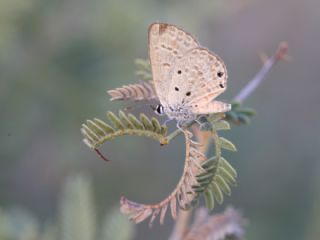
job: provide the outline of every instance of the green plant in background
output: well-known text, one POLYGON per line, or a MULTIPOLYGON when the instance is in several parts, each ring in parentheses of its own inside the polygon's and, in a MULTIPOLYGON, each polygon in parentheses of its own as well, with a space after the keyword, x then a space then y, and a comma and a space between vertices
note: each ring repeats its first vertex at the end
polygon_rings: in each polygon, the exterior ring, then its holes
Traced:
POLYGON ((49 221, 42 225, 39 220, 32 214, 25 210, 20 208, 16 208, 8 210, 0 210, 0 240, 82 240, 129 240, 134 238, 134 227, 132 223, 115 208, 106 214, 102 221, 98 223, 95 208, 92 186, 90 178, 79 174, 68 178, 63 189, 59 206, 58 221, 49 221))
MULTIPOLYGON (((208 209, 214 209, 215 202, 222 204, 224 198, 224 194, 231 195, 231 187, 236 185, 237 172, 227 160, 222 155, 222 149, 236 152, 236 148, 231 141, 219 136, 220 131, 230 129, 230 122, 237 125, 250 123, 251 119, 255 114, 254 110, 242 106, 243 101, 251 94, 262 81, 275 63, 286 57, 287 49, 286 43, 281 43, 276 54, 265 62, 260 72, 239 93, 234 99, 232 106, 232 110, 224 114, 215 114, 200 116, 197 120, 186 123, 183 129, 178 129, 168 133, 166 126, 160 124, 158 120, 154 118, 149 118, 141 112, 139 120, 132 114, 126 114, 121 110, 118 115, 111 112, 107 113, 109 124, 100 119, 89 120, 82 126, 81 131, 84 137, 83 141, 92 149, 96 151, 103 159, 108 160, 99 152, 98 148, 106 142, 118 136, 131 135, 147 137, 159 141, 160 145, 168 145, 174 138, 183 133, 185 137, 186 149, 184 170, 180 179, 176 187, 169 196, 157 204, 147 205, 134 202, 122 197, 120 203, 122 212, 128 215, 130 219, 137 223, 141 222, 150 217, 149 224, 151 226, 158 215, 160 215, 160 223, 163 223, 167 211, 170 209, 172 217, 176 218, 178 207, 185 210, 191 209, 195 207, 200 197, 203 196, 208 209), (211 138, 213 140, 215 148, 215 156, 207 158, 205 153, 211 138), (193 128, 193 133, 187 129, 193 128)), ((140 83, 123 86, 108 92, 112 100, 122 100, 137 101, 157 99, 156 95, 152 82, 152 77, 148 61, 141 59, 136 60, 137 70, 137 74, 142 81, 140 83)), ((175 237, 170 239, 182 239, 183 234, 181 232, 180 237, 175 237)))

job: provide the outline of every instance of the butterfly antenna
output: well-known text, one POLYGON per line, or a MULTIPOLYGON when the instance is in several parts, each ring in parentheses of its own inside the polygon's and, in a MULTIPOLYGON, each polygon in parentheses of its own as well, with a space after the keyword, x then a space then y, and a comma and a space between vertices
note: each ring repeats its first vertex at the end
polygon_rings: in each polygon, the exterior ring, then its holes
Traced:
POLYGON ((110 160, 103 155, 99 150, 95 148, 94 151, 95 149, 95 151, 101 159, 107 162, 110 162, 110 160))

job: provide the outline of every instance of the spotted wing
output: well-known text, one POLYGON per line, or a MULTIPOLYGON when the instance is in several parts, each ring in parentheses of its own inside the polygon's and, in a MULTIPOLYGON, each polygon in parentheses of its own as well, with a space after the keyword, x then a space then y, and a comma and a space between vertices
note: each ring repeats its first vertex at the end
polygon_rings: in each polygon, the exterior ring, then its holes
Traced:
POLYGON ((172 71, 176 62, 180 59, 190 50, 194 48, 199 47, 197 41, 189 34, 173 25, 162 23, 153 23, 149 28, 149 54, 151 65, 153 78, 155 89, 160 101, 164 105, 166 105, 169 86, 172 79, 172 71))
POLYGON ((186 53, 186 54, 182 59, 178 59, 174 67, 172 75, 172 80, 170 84, 168 98, 168 105, 179 106, 188 110, 193 113, 199 114, 204 113, 211 113, 215 112, 226 111, 229 109, 228 104, 225 106, 221 106, 220 102, 212 103, 213 100, 219 95, 227 89, 227 70, 221 58, 215 54, 204 48, 195 48, 186 53))

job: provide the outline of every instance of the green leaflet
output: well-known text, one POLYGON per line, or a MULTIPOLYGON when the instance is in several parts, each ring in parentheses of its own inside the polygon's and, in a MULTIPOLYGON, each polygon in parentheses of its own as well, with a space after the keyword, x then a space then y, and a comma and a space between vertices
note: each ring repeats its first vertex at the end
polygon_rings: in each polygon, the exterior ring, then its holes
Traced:
POLYGON ((215 129, 219 131, 220 130, 228 130, 230 129, 230 125, 227 121, 223 120, 221 120, 216 122, 213 124, 213 125, 215 129))
POLYGON ((229 196, 231 195, 231 190, 229 186, 223 178, 219 175, 217 175, 214 179, 214 180, 223 192, 229 196))
POLYGON ((122 129, 120 130, 124 129, 124 127, 121 122, 121 121, 114 113, 109 111, 108 113, 107 111, 107 116, 112 123, 114 127, 114 128, 118 129, 122 129))
POLYGON ((216 182, 212 182, 210 186, 215 198, 219 204, 223 204, 222 203, 224 199, 223 194, 221 190, 216 182))
POLYGON ((228 173, 234 177, 237 177, 237 173, 236 171, 227 160, 222 157, 221 158, 221 164, 220 166, 224 168, 228 173))
POLYGON ((221 175, 222 178, 230 184, 234 186, 238 185, 237 184, 235 177, 230 174, 225 168, 221 167, 219 167, 218 170, 218 174, 221 175))
POLYGON ((237 150, 234 144, 230 141, 222 137, 219 138, 220 142, 221 148, 232 151, 237 151, 237 150))
POLYGON ((130 114, 132 113, 128 114, 128 118, 129 118, 131 122, 135 127, 137 129, 143 130, 144 128, 143 124, 132 114, 130 114))
POLYGON ((105 133, 113 133, 114 131, 114 129, 112 127, 101 120, 96 118, 94 118, 94 122, 101 128, 103 129, 105 133))
POLYGON ((155 131, 158 133, 161 133, 161 126, 159 122, 156 118, 152 117, 151 122, 155 131))
POLYGON ((119 113, 119 117, 121 121, 122 124, 126 127, 130 129, 134 129, 134 125, 133 124, 125 114, 124 112, 120 110, 119 113))
POLYGON ((140 119, 143 124, 144 128, 147 130, 153 131, 154 129, 152 122, 151 122, 145 114, 140 114, 140 119))
POLYGON ((211 210, 214 208, 214 197, 212 191, 210 189, 206 189, 208 190, 204 192, 204 194, 205 204, 208 209, 211 210))

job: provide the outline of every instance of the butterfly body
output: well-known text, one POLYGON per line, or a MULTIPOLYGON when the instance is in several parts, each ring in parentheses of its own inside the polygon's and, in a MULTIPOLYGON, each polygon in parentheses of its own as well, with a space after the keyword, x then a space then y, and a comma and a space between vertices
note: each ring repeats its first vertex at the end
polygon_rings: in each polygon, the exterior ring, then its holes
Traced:
POLYGON ((187 108, 182 105, 174 105, 170 106, 164 106, 164 112, 168 117, 170 119, 174 119, 178 121, 178 122, 182 122, 190 120, 194 120, 196 118, 196 114, 195 114, 188 110, 188 108, 187 108))
POLYGON ((178 122, 192 120, 199 114, 206 114, 229 111, 231 108, 230 104, 225 103, 213 100, 219 95, 226 90, 228 77, 226 68, 221 58, 207 49, 200 46, 198 42, 188 33, 180 29, 173 25, 162 23, 154 23, 149 28, 149 54, 153 77, 154 86, 158 97, 163 108, 163 112, 171 119, 176 119, 178 122))

